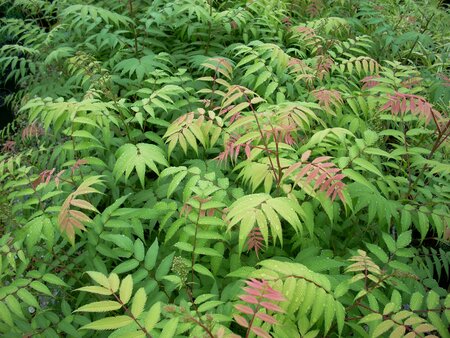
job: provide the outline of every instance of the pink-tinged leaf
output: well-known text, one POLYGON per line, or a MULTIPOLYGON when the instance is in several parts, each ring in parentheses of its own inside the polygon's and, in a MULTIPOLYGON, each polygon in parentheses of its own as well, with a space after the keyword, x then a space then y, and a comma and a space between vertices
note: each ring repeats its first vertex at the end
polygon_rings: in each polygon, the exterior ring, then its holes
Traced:
POLYGON ((239 304, 238 304, 234 306, 237 310, 243 313, 247 314, 252 315, 254 314, 254 310, 250 307, 245 305, 239 304))
POLYGON ((405 96, 401 102, 401 106, 400 110, 403 115, 407 110, 406 105, 407 107, 407 101, 405 96))
POLYGON ((346 200, 343 194, 342 195, 342 191, 340 188, 338 191, 337 189, 337 194, 342 202, 345 203, 346 203, 346 200))
POLYGON ((343 180, 346 176, 343 174, 338 174, 334 176, 333 179, 338 181, 342 181, 342 178, 343 180))
POLYGON ((326 161, 330 159, 332 157, 328 156, 320 156, 322 157, 318 157, 314 159, 311 163, 314 164, 321 163, 326 161))
POLYGON ((243 317, 239 315, 233 315, 234 318, 236 322, 237 323, 241 326, 247 328, 248 328, 249 325, 246 319, 243 317))
POLYGON ((257 296, 261 296, 261 294, 260 290, 252 288, 243 288, 243 289, 247 294, 257 296))
POLYGON ((67 222, 68 224, 69 225, 70 225, 81 230, 85 231, 86 229, 83 224, 76 219, 72 218, 69 218, 67 222))
POLYGON ((331 197, 331 200, 334 201, 337 195, 338 190, 334 190, 334 191, 331 197))
POLYGON ((65 171, 66 170, 61 170, 56 176, 54 179, 56 187, 58 188, 60 183, 61 177, 65 171))
POLYGON ((258 304, 259 302, 256 297, 248 295, 240 295, 239 297, 242 301, 252 304, 258 304))
POLYGON ((83 222, 91 222, 91 219, 86 215, 82 212, 77 210, 69 210, 68 213, 70 216, 75 218, 83 222))
POLYGON ((314 185, 314 190, 318 189, 322 184, 327 177, 328 174, 326 172, 322 174, 321 174, 317 180, 316 181, 314 185))
MULTIPOLYGON (((259 258, 259 252, 264 246, 264 239, 259 229, 260 228, 253 228, 249 234, 248 236, 247 247, 247 251, 254 249, 255 252, 257 257, 259 258)), ((249 294, 255 295, 259 295, 259 291, 251 288, 244 288, 245 291, 249 294)))
POLYGON ((278 301, 286 301, 285 297, 280 293, 278 291, 272 290, 270 291, 272 292, 264 294, 264 298, 269 299, 267 300, 278 301))
POLYGON ((305 175, 307 172, 311 170, 312 166, 311 164, 307 164, 296 176, 296 180, 298 181, 302 179, 305 175))
POLYGON ((398 115, 400 111, 400 101, 395 101, 391 109, 391 110, 394 115, 398 115))
POLYGON ((297 162, 299 163, 296 163, 292 165, 285 171, 285 175, 286 177, 288 176, 297 169, 301 166, 302 166, 302 162, 297 162))
POLYGON ((301 158, 301 162, 306 162, 311 154, 311 150, 308 150, 302 154, 301 158))
POLYGON ((258 289, 262 289, 268 286, 266 281, 258 281, 257 279, 251 278, 251 279, 246 281, 246 284, 251 287, 258 289))
POLYGON ((410 106, 409 108, 411 112, 417 111, 416 110, 416 103, 414 99, 411 99, 410 102, 410 106))
POLYGON ((256 326, 252 326, 251 329, 251 331, 257 335, 257 336, 265 338, 271 338, 270 334, 266 332, 266 331, 261 328, 256 326))
MULTIPOLYGON (((336 165, 332 162, 326 162, 324 163, 320 163, 315 166, 322 168, 321 169, 334 167, 336 165)), ((340 170, 338 169, 331 169, 327 171, 336 171, 336 172, 340 170)))
POLYGON ((327 191, 326 193, 327 197, 330 197, 334 190, 334 186, 331 186, 327 191))
POLYGON ((97 211, 97 209, 90 203, 84 200, 74 199, 72 199, 70 203, 73 206, 79 207, 79 208, 91 210, 93 211, 97 211))
POLYGON ((321 192, 325 191, 330 187, 333 182, 333 178, 328 178, 321 186, 320 190, 321 192))
POLYGON ((251 150, 250 145, 248 142, 245 147, 245 153, 247 157, 247 159, 251 157, 251 150))
POLYGON ((277 320, 272 316, 265 313, 259 312, 255 316, 266 322, 273 325, 276 324, 277 324, 277 320))
POLYGON ((307 181, 305 182, 309 184, 312 180, 314 180, 319 173, 320 168, 316 168, 311 172, 310 172, 306 180, 307 181))
POLYGON ((268 310, 275 311, 275 312, 279 312, 283 313, 285 311, 282 308, 275 304, 268 302, 261 302, 260 305, 268 310))

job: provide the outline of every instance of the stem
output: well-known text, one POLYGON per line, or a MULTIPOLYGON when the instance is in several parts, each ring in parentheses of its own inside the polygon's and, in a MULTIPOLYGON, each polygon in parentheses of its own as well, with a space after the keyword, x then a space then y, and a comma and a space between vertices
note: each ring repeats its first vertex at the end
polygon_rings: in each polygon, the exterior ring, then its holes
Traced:
MULTIPOLYGON (((450 135, 448 132, 450 129, 450 119, 445 126, 441 129, 438 128, 438 137, 435 142, 430 152, 427 157, 427 160, 430 160, 434 154, 443 143, 447 140, 450 135)), ((408 190, 407 197, 416 186, 420 178, 423 174, 428 168, 429 167, 428 163, 426 163, 418 174, 415 180, 408 190)))
MULTIPOLYGON (((418 35, 415 40, 406 58, 407 59, 409 59, 420 38, 420 35, 418 35)), ((420 34, 422 34, 427 30, 430 23, 432 19, 435 15, 434 12, 427 21, 425 26, 422 30, 420 34)))
POLYGON ((194 270, 193 268, 195 264, 195 251, 197 243, 198 226, 199 224, 200 215, 202 207, 202 202, 200 202, 200 204, 196 221, 195 226, 195 231, 194 238, 193 249, 191 257, 191 288, 194 283, 194 270))
POLYGON ((209 11, 208 30, 208 39, 207 43, 205 47, 205 55, 206 53, 207 55, 210 44, 212 36, 212 16, 213 12, 212 1, 214 0, 208 0, 209 7, 209 11))
POLYGON ((195 323, 205 330, 205 331, 209 337, 214 338, 214 336, 209 328, 204 325, 204 324, 193 317, 192 317, 189 319, 195 322, 195 323))
MULTIPOLYGON (((256 314, 259 310, 260 308, 259 299, 258 299, 258 303, 255 309, 252 317, 249 323, 249 326, 246 333, 245 338, 248 338, 250 334, 252 326, 256 316, 256 314)), ((259 298, 261 297, 257 297, 259 298)))
POLYGON ((132 0, 128 0, 128 3, 130 15, 131 19, 133 19, 134 27, 133 26, 134 42, 135 55, 137 58, 138 54, 138 45, 137 36, 136 23, 134 22, 134 18, 133 5, 132 0))
POLYGON ((251 102, 251 101, 245 92, 239 87, 237 88, 242 92, 246 99, 248 103, 257 124, 258 130, 260 134, 264 147, 265 150, 267 154, 273 174, 278 186, 280 179, 278 176, 277 171, 270 156, 270 150, 269 150, 267 141, 262 130, 262 128, 255 110, 251 102))
MULTIPOLYGON (((141 331, 143 331, 147 338, 153 338, 151 334, 146 330, 146 328, 141 325, 137 319, 131 312, 127 307, 115 293, 113 291, 113 295, 117 301, 118 302, 119 302, 124 309, 126 313, 129 313, 130 317, 134 320, 139 327, 141 331)), ((111 289, 110 291, 112 291, 111 289)))

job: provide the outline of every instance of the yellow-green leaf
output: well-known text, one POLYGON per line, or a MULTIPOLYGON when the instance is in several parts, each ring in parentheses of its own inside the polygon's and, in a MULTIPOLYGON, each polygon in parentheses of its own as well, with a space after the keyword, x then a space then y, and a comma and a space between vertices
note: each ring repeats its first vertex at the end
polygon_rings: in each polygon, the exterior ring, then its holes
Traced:
POLYGON ((86 272, 93 280, 102 286, 106 288, 109 288, 110 286, 108 278, 103 274, 99 272, 93 271, 89 271, 87 272, 86 272))
POLYGON ((171 338, 175 335, 178 324, 179 319, 177 318, 171 318, 164 326, 164 328, 159 337, 160 338, 171 338))
POLYGON ((112 330, 120 328, 128 325, 134 322, 134 321, 131 317, 122 315, 122 316, 109 317, 98 320, 83 326, 79 329, 103 330, 112 330))
POLYGON ((113 292, 110 290, 106 288, 98 286, 88 286, 84 287, 76 289, 76 291, 82 291, 96 294, 105 295, 111 295, 113 292))
POLYGON ((94 302, 83 306, 74 311, 77 312, 107 312, 116 310, 121 308, 121 304, 119 302, 113 301, 100 301, 98 302, 94 302))
POLYGON ((134 297, 133 302, 131 308, 131 312, 135 318, 140 316, 144 309, 145 304, 147 300, 147 296, 144 288, 140 288, 136 293, 134 297))
POLYGON ((159 322, 161 313, 161 306, 160 302, 156 302, 150 309, 146 315, 144 321, 145 328, 147 331, 151 331, 158 322, 159 322))
POLYGON ((121 301, 125 304, 127 304, 131 297, 133 288, 133 280, 131 275, 127 275, 123 280, 120 287, 120 297, 121 301))
POLYGON ((108 278, 109 282, 110 289, 114 292, 115 292, 119 289, 120 281, 120 280, 117 274, 115 273, 111 273, 108 278))

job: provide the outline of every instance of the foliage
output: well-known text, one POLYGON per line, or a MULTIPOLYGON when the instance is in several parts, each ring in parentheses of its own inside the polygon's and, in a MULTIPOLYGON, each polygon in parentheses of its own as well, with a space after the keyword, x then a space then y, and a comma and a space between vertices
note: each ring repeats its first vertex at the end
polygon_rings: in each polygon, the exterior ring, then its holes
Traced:
POLYGON ((448 13, 439 1, 303 0, 216 1, 212 0, 130 0, 126 1, 0 0, 5 16, 0 19, 0 71, 7 79, 16 81, 18 90, 5 99, 17 113, 17 119, 1 131, 0 176, 0 333, 1 337, 256 337, 447 337, 450 318, 449 189, 449 48, 448 13))

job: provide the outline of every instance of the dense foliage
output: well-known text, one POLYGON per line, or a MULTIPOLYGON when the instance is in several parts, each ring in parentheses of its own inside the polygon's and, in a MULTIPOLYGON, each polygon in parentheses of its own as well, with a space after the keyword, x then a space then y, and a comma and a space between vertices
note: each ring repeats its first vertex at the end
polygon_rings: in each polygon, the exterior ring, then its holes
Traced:
POLYGON ((3 130, 0 163, 0 333, 1 337, 283 337, 449 337, 450 301, 448 294, 449 266, 449 134, 449 16, 439 1, 387 0, 118 0, 0 0, 5 15, 0 22, 0 71, 18 87, 6 100, 17 113, 17 118, 3 130))

